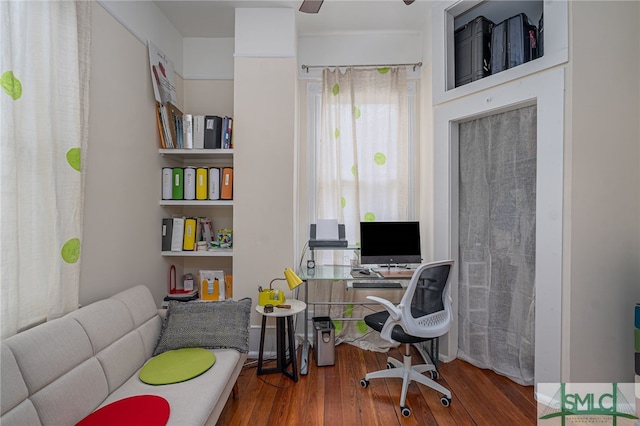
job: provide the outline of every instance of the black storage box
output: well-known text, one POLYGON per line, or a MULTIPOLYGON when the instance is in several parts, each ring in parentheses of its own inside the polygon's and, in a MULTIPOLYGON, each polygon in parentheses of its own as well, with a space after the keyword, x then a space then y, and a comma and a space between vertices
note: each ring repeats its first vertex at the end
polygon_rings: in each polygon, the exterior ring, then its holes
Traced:
POLYGON ((544 25, 543 27, 544 21, 544 16, 541 16, 538 27, 537 48, 537 56, 538 58, 543 56, 544 54, 544 25))
POLYGON ((537 58, 537 31, 536 26, 532 25, 525 13, 520 13, 495 25, 492 31, 491 44, 491 70, 492 74, 514 67, 531 60, 537 58))
POLYGON ((491 32, 495 24, 481 15, 455 31, 454 35, 455 43, 455 86, 457 87, 482 78, 491 74, 490 64, 491 62, 491 32))

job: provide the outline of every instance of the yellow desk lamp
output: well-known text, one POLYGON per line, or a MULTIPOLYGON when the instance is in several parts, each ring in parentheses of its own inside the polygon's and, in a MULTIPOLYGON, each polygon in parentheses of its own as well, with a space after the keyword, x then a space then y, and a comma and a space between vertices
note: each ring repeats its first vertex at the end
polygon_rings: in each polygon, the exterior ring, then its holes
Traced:
POLYGON ((260 289, 258 305, 263 306, 269 304, 276 306, 279 305, 284 304, 286 299, 282 290, 275 290, 271 288, 274 281, 282 280, 286 280, 290 290, 293 290, 303 282, 299 276, 290 268, 286 268, 284 271, 285 278, 276 278, 272 280, 269 285, 269 289, 260 289))

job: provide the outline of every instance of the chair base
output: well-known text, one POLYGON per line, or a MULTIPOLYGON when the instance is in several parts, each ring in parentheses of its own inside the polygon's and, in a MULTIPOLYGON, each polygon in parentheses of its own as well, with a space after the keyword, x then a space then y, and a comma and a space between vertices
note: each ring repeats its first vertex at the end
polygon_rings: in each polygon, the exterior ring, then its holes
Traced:
MULTIPOLYGON (((450 403, 451 397, 451 392, 447 389, 433 380, 422 374, 431 371, 435 371, 437 375, 436 367, 432 364, 427 364, 411 365, 412 358, 410 354, 410 344, 405 344, 405 353, 403 357, 403 363, 394 358, 388 357, 387 361, 389 366, 393 366, 393 368, 367 373, 364 379, 365 383, 372 379, 383 378, 398 378, 403 380, 402 391, 400 401, 400 406, 403 410, 407 408, 405 404, 408 387, 411 381, 418 382, 443 394, 450 403)), ((440 401, 445 405, 444 401, 440 401)))

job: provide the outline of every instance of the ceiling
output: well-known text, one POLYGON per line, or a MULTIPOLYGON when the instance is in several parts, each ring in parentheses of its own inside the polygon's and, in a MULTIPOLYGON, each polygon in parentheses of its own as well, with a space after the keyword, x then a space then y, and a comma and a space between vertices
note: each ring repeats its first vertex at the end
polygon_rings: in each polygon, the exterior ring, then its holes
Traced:
POLYGON ((223 0, 200 1, 178 0, 155 0, 156 4, 171 23, 183 37, 202 37, 206 38, 225 37, 234 37, 235 8, 292 8, 296 10, 296 24, 298 36, 318 35, 332 33, 384 31, 388 32, 399 31, 423 31, 431 0, 416 0, 412 5, 405 5, 402 0, 325 0, 318 14, 307 14, 297 11, 303 0, 235 0, 231 1, 223 0))

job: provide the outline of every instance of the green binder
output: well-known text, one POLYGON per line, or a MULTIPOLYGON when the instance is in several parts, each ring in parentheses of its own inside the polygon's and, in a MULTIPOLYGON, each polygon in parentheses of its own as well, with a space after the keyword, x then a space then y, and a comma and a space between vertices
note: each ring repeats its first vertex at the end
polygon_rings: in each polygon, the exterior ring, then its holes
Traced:
POLYGON ((173 168, 172 179, 172 199, 176 200, 180 200, 184 198, 184 168, 173 168))

